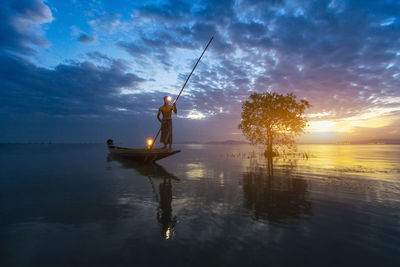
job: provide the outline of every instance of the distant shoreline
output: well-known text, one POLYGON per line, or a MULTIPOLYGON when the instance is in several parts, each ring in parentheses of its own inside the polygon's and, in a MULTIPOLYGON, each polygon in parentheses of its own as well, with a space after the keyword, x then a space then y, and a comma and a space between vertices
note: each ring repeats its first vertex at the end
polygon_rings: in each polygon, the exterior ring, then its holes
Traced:
MULTIPOLYGON (((352 142, 300 142, 294 144, 298 145, 400 145, 400 139, 375 139, 371 140, 352 142)), ((105 142, 0 142, 1 145, 9 144, 20 145, 80 145, 90 145, 105 144, 105 142)), ((205 142, 191 141, 177 142, 174 144, 181 145, 246 145, 244 144, 250 145, 251 143, 246 141, 228 140, 223 141, 213 141, 205 142)), ((143 145, 141 144, 136 144, 132 143, 132 145, 143 145)), ((129 142, 121 142, 126 144, 129 142)))

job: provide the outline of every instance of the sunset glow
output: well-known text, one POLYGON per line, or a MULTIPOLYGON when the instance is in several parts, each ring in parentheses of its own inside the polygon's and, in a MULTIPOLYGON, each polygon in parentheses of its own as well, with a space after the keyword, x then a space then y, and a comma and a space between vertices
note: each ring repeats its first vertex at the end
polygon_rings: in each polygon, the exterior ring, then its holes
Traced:
POLYGON ((58 0, 24 2, 18 10, 7 1, 3 6, 4 26, 8 41, 0 45, 4 52, 0 59, 6 68, 0 81, 3 103, 0 142, 80 142, 94 139, 99 143, 108 135, 122 136, 127 139, 143 140, 159 126, 155 114, 165 95, 174 100, 208 40, 213 35, 214 39, 177 103, 177 124, 182 129, 174 134, 174 141, 245 140, 236 127, 240 122, 241 106, 251 92, 276 92, 282 94, 293 92, 298 98, 307 100, 312 106, 305 114, 310 123, 300 140, 310 142, 322 138, 324 142, 353 141, 365 141, 376 138, 395 139, 400 131, 400 62, 398 20, 381 1, 364 2, 363 11, 375 14, 358 20, 352 10, 353 4, 338 1, 278 1, 274 4, 267 2, 226 1, 198 2, 195 8, 190 8, 190 4, 162 1, 133 2, 126 6, 101 0, 95 5, 86 5, 79 1, 72 1, 68 7, 58 0))
POLYGON ((2 0, 0 7, 0 192, 2 220, 0 224, 0 266, 216 266, 400 266, 400 0, 96 0, 2 0))
MULTIPOLYGON (((397 133, 398 130, 387 128, 396 123, 399 117, 392 115, 398 111, 398 109, 393 107, 388 108, 372 108, 370 111, 363 113, 336 119, 323 119, 325 118, 334 117, 333 114, 328 113, 310 114, 308 115, 309 121, 309 126, 306 130, 310 133, 347 133, 355 136, 359 134, 360 129, 367 131, 370 129, 380 130, 388 136, 397 133)), ((390 104, 400 105, 400 102, 394 102, 394 99, 390 104)))

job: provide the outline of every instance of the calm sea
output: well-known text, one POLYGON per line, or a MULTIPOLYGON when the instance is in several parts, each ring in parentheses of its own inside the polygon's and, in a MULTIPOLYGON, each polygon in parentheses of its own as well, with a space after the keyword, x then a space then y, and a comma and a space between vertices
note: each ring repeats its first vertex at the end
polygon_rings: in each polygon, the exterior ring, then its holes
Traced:
POLYGON ((309 265, 332 266, 400 266, 400 145, 302 145, 298 147, 299 153, 275 160, 273 177, 268 176, 262 150, 248 145, 180 145, 181 153, 160 161, 159 165, 145 166, 110 158, 104 145, 0 145, 0 266, 278 266, 305 266, 309 265))

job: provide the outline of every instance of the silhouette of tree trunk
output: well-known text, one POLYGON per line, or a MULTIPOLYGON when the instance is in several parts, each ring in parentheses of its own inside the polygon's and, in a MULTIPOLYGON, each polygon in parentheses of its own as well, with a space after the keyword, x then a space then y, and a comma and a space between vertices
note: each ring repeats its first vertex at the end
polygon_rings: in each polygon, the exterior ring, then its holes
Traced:
POLYGON ((254 93, 249 96, 249 99, 244 102, 242 106, 241 121, 237 128, 241 129, 245 137, 254 144, 264 144, 266 149, 264 154, 268 162, 269 175, 273 176, 273 157, 275 156, 274 149, 274 145, 279 145, 288 147, 294 143, 294 137, 299 135, 304 132, 304 128, 308 125, 304 115, 305 109, 311 106, 306 100, 296 101, 296 96, 292 93, 285 95, 269 92, 264 93, 254 93))

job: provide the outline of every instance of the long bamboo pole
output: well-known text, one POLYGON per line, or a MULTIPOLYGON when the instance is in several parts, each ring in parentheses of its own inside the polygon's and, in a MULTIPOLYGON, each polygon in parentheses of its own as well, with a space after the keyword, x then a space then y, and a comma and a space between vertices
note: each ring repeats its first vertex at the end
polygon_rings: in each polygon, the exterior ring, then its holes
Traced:
MULTIPOLYGON (((197 66, 203 56, 213 39, 213 37, 211 37, 211 38, 200 56, 197 61, 195 65, 187 78, 180 91, 178 95, 174 101, 173 104, 175 104, 178 100, 183 90, 188 82, 190 78, 197 66)), ((161 131, 161 127, 160 127, 154 139, 153 140, 152 144, 149 150, 149 152, 151 152, 156 141, 161 131)))

